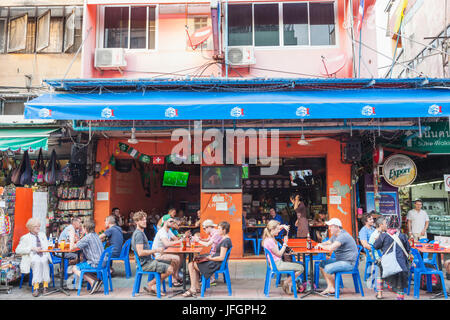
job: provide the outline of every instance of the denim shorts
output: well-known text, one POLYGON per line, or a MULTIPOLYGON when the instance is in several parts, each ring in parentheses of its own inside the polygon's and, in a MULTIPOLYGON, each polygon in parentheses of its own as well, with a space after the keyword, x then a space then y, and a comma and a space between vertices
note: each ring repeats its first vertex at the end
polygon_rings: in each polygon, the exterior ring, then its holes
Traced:
POLYGON ((87 262, 85 262, 87 261, 76 264, 76 266, 80 271, 83 270, 87 269, 96 268, 94 267, 87 262))
POLYGON ((329 274, 333 274, 337 272, 342 272, 349 271, 353 270, 354 265, 346 261, 338 261, 335 259, 329 259, 321 261, 320 266, 322 268, 323 268, 325 273, 329 274))

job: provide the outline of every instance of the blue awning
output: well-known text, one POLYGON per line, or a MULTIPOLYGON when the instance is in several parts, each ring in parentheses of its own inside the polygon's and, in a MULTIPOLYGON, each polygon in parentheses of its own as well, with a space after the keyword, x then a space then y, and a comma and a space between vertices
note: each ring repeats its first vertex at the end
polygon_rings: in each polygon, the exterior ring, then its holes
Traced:
POLYGON ((203 120, 238 119, 346 119, 369 118, 404 118, 450 116, 450 91, 446 89, 436 89, 360 89, 338 90, 320 90, 246 91, 155 91, 123 93, 61 93, 45 94, 25 104, 25 119, 85 120, 203 120))

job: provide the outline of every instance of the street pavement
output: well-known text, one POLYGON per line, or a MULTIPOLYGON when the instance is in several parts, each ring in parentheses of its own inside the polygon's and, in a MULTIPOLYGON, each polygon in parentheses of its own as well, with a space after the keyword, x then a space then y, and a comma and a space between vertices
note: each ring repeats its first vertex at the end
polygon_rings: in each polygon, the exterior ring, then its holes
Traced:
MULTIPOLYGON (((161 299, 168 300, 176 299, 181 300, 198 299, 231 300, 235 299, 244 300, 277 300, 296 299, 291 295, 286 295, 281 287, 275 287, 275 280, 273 278, 269 298, 263 294, 266 269, 266 260, 262 259, 248 259, 230 260, 229 265, 230 274, 232 285, 232 295, 228 296, 227 286, 223 281, 222 275, 217 282, 217 285, 207 289, 204 298, 200 298, 200 294, 195 298, 185 298, 180 295, 170 298, 174 290, 180 289, 166 286, 167 290, 166 296, 161 299)), ((114 262, 115 273, 112 279, 113 285, 113 291, 107 296, 103 294, 103 288, 94 294, 90 295, 84 286, 79 297, 76 291, 70 291, 70 297, 60 293, 34 298, 31 294, 31 287, 28 286, 28 282, 25 280, 21 290, 18 286, 18 282, 15 283, 11 294, 0 292, 0 300, 48 300, 61 299, 65 300, 82 299, 94 300, 129 299, 133 300, 158 299, 144 292, 141 286, 140 294, 132 298, 132 289, 134 281, 135 267, 133 259, 131 265, 133 276, 126 280, 123 262, 114 262)), ((376 300, 374 291, 367 288, 363 281, 364 297, 355 293, 351 275, 344 275, 344 288, 341 289, 340 300, 376 300)), ((298 300, 335 300, 334 296, 332 297, 323 297, 316 295, 312 295, 302 298, 300 292, 298 300)), ((384 300, 396 300, 396 294, 385 288, 384 295, 384 300)), ((429 300, 435 295, 422 290, 420 291, 420 300, 429 300)), ((363 258, 359 264, 361 279, 363 276, 365 261, 363 258)), ((412 283, 410 296, 405 295, 405 300, 415 300, 413 296, 413 285, 412 283)), ((326 285, 324 280, 321 276, 320 283, 320 288, 324 289, 326 285)), ((450 291, 450 281, 445 279, 447 292, 450 291)), ((145 285, 145 281, 146 277, 143 277, 142 286, 145 285)), ((55 278, 55 282, 59 284, 59 279, 55 278)))

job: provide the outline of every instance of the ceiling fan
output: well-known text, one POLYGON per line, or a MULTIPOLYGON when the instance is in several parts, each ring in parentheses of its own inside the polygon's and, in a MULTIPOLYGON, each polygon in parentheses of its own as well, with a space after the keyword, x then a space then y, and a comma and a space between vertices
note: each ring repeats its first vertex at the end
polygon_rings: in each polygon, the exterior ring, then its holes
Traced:
POLYGON ((139 139, 139 141, 136 137, 136 129, 134 126, 134 119, 133 121, 133 126, 131 130, 131 137, 128 139, 128 143, 131 144, 136 144, 140 142, 150 142, 157 143, 161 143, 164 141, 153 139, 139 139))
POLYGON ((301 146, 306 146, 311 144, 311 142, 316 141, 327 139, 328 139, 327 137, 323 137, 311 138, 307 140, 304 135, 303 128, 303 118, 302 121, 302 132, 300 140, 298 140, 297 144, 301 146))

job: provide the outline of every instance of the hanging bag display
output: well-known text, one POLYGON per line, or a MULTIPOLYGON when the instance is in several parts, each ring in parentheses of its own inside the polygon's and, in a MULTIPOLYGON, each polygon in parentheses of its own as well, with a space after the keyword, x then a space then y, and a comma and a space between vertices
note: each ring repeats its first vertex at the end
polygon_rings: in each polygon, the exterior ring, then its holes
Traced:
POLYGON ((41 147, 37 159, 33 167, 33 183, 40 183, 44 182, 44 179, 45 165, 42 152, 42 148, 41 147))
POLYGON ((24 170, 23 162, 23 158, 19 165, 12 169, 11 174, 11 183, 13 183, 15 185, 19 185, 20 183, 20 178, 24 170))
POLYGON ((54 149, 51 154, 51 157, 47 164, 46 171, 45 169, 44 179, 45 183, 50 184, 54 184, 56 183, 57 173, 57 168, 56 153, 54 149))
POLYGON ((32 169, 30 160, 29 156, 28 151, 25 151, 23 155, 23 160, 24 170, 20 178, 20 185, 31 185, 32 183, 32 169))

